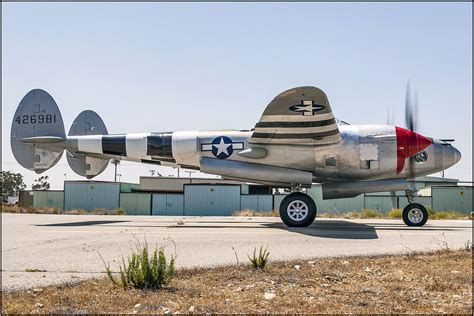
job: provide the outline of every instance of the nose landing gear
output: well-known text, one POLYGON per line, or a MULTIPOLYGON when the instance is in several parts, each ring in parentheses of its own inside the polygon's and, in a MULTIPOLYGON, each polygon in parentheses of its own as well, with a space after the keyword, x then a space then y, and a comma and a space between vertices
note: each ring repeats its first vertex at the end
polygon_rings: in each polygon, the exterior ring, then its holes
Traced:
POLYGON ((425 207, 418 203, 414 203, 414 190, 406 190, 406 195, 409 203, 403 210, 402 214, 402 218, 404 222, 407 226, 417 226, 419 227, 425 225, 428 219, 428 213, 425 207))

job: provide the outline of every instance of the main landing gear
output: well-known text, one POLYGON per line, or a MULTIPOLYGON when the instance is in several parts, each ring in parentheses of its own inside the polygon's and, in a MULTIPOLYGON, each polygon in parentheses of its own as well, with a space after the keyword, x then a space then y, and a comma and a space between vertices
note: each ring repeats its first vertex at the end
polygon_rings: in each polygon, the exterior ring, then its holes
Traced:
MULTIPOLYGON (((307 227, 313 223, 317 213, 316 205, 313 199, 305 193, 299 192, 293 192, 285 197, 280 204, 279 212, 282 220, 288 227, 307 227)), ((419 227, 425 225, 428 219, 428 213, 425 207, 418 203, 414 203, 414 190, 407 190, 406 194, 409 204, 403 209, 402 216, 404 223, 408 226, 417 226, 419 227)))
POLYGON ((422 226, 427 223, 428 217, 428 213, 425 207, 418 203, 414 203, 414 191, 410 190, 406 190, 406 195, 409 203, 403 210, 402 214, 402 218, 404 222, 407 226, 422 226))
POLYGON ((312 198, 306 194, 299 192, 295 192, 286 196, 282 201, 279 208, 280 216, 283 222, 289 227, 306 227, 312 224, 316 216, 317 210, 316 205, 312 198))

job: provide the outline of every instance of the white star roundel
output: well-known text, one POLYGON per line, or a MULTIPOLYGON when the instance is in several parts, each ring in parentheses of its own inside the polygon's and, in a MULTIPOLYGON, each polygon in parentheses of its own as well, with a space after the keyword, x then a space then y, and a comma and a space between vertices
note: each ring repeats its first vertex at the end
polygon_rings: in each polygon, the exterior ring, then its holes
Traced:
POLYGON ((214 156, 219 159, 225 159, 231 156, 234 150, 242 150, 244 147, 242 142, 233 142, 232 139, 226 136, 219 136, 214 138, 211 143, 207 143, 201 144, 201 151, 211 151, 214 156))
POLYGON ((315 114, 315 112, 317 112, 321 111, 325 109, 325 105, 315 104, 314 100, 303 100, 302 99, 301 104, 290 106, 289 109, 290 111, 300 113, 305 116, 311 116, 315 114))

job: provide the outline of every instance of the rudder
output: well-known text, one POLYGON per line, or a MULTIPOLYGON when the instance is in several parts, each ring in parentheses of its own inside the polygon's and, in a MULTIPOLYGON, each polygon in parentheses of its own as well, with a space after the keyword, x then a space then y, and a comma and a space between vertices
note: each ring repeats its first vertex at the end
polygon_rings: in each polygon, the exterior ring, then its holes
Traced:
MULTIPOLYGON (((94 177, 101 173, 106 169, 109 159, 104 159, 79 153, 72 152, 68 150, 66 155, 68 163, 72 170, 79 175, 89 178, 89 179, 94 177)), ((103 121, 96 112, 89 110, 85 110, 78 115, 71 126, 68 136, 104 135, 109 134, 103 121)))
POLYGON ((56 164, 60 159, 63 153, 63 148, 57 145, 65 140, 65 133, 63 120, 61 114, 57 105, 53 98, 46 91, 39 89, 34 89, 27 93, 20 102, 13 118, 11 130, 11 148, 14 156, 18 163, 22 166, 37 173, 42 173, 56 164))

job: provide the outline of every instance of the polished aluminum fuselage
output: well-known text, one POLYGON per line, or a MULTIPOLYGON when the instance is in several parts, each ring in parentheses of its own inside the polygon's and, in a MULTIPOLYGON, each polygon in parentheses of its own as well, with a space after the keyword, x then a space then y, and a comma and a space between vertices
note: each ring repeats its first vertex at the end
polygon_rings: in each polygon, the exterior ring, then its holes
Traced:
MULTIPOLYGON (((396 170, 397 162, 397 140, 394 126, 380 125, 344 125, 339 127, 341 135, 341 141, 335 144, 322 146, 270 145, 265 146, 267 153, 266 157, 259 159, 250 159, 242 157, 235 153, 227 159, 282 167, 312 172, 317 182, 327 179, 341 179, 356 180, 412 177, 430 174, 441 171, 455 164, 460 158, 459 151, 450 145, 434 139, 432 145, 425 149, 427 160, 422 162, 414 162, 412 168, 413 174, 410 174, 409 161, 407 158, 402 172, 397 174, 396 170)), ((229 137, 235 142, 244 142, 244 148, 259 146, 248 145, 252 132, 228 131, 201 131, 199 132, 177 132, 173 134, 173 155, 178 163, 199 167, 202 157, 214 158, 211 152, 201 152, 194 150, 199 143, 209 143, 216 137, 224 135, 229 137)))
MULTIPOLYGON (((171 137, 171 157, 150 156, 147 150, 147 138, 151 133, 135 134, 126 134, 126 156, 115 156, 104 153, 101 147, 101 135, 81 136, 68 137, 69 151, 140 162, 155 161, 163 165, 200 169, 203 158, 218 159, 212 149, 212 141, 224 137, 232 142, 231 148, 227 147, 226 157, 218 160, 245 162, 265 166, 276 166, 291 170, 296 170, 310 172, 313 177, 313 182, 323 182, 329 180, 369 180, 393 178, 409 178, 430 174, 441 171, 455 164, 460 158, 459 151, 449 144, 433 139, 433 143, 428 147, 424 149, 424 159, 415 161, 409 167, 411 157, 405 160, 405 166, 401 172, 397 173, 397 138, 394 126, 380 125, 339 125, 341 139, 338 143, 320 146, 302 145, 267 145, 263 148, 267 154, 263 157, 251 158, 238 154, 244 150, 260 146, 249 143, 253 131, 222 130, 218 131, 189 131, 169 133, 171 137)), ((242 180, 249 179, 243 170, 242 180)))

